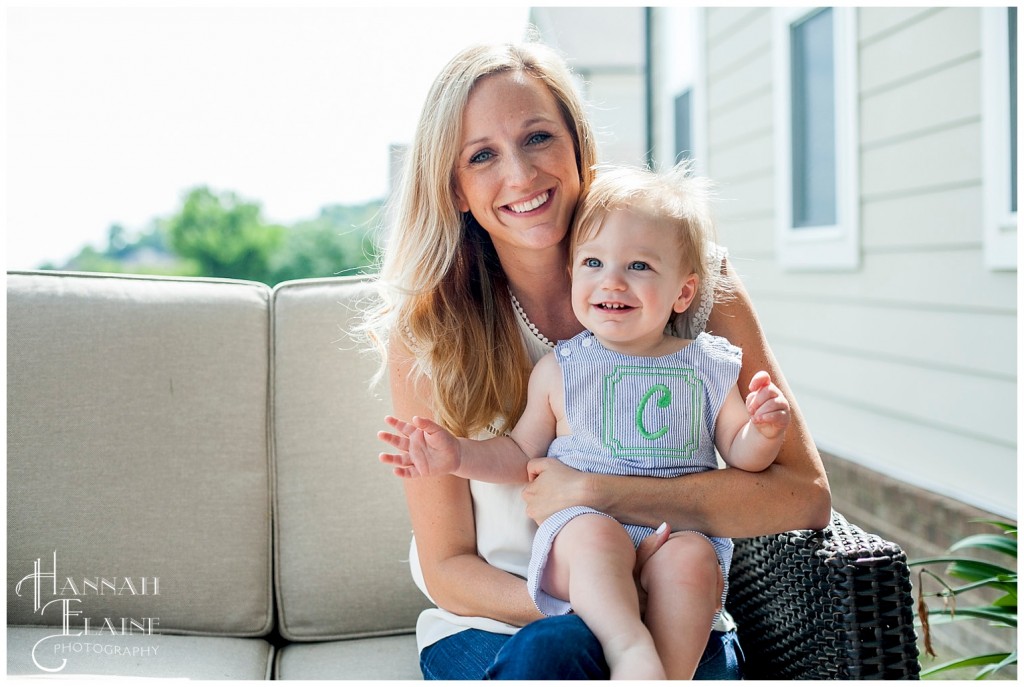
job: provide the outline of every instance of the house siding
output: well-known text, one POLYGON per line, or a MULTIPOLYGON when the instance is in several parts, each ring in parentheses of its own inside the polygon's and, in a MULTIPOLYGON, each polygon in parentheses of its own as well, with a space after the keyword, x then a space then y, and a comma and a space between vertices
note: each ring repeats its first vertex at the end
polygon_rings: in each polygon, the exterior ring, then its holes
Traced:
POLYGON ((1016 518, 1016 272, 994 272, 983 265, 981 33, 979 8, 858 8, 858 134, 861 230, 861 267, 853 271, 788 272, 775 259, 775 233, 772 9, 708 8, 704 13, 708 149, 707 171, 719 187, 718 223, 720 236, 757 307, 767 335, 819 445, 831 453, 896 478, 1000 514, 1016 518))

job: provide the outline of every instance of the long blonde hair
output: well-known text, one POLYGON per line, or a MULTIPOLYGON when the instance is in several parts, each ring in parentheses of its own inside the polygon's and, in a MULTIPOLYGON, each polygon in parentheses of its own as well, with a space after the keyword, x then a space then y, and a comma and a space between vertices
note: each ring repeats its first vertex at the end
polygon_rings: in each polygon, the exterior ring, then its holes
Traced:
POLYGON ((381 375, 387 365, 386 349, 388 337, 399 336, 418 359, 415 373, 427 375, 436 421, 458 435, 471 436, 493 424, 499 432, 512 427, 525 409, 527 383, 531 367, 511 305, 506 277, 489 236, 470 214, 460 212, 456 204, 454 174, 462 136, 462 116, 472 89, 484 76, 518 71, 540 79, 554 96, 574 143, 582 194, 590 184, 597 153, 594 138, 567 64, 555 51, 539 43, 475 45, 456 54, 436 79, 425 101, 414 140, 406 159, 402 179, 389 205, 388 222, 389 235, 380 268, 380 305, 367 314, 364 328, 382 355, 381 375))

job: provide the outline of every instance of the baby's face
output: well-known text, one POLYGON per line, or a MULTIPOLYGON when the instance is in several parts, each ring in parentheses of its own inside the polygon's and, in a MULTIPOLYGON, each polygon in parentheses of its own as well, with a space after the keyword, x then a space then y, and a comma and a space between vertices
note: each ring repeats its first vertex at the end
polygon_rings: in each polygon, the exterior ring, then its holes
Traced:
POLYGON ((597 233, 575 247, 572 265, 572 302, 576 317, 608 347, 633 354, 661 341, 667 321, 673 312, 683 312, 688 306, 696 290, 697 277, 684 266, 682 248, 671 227, 661 225, 656 218, 628 209, 612 210, 605 218, 597 233))

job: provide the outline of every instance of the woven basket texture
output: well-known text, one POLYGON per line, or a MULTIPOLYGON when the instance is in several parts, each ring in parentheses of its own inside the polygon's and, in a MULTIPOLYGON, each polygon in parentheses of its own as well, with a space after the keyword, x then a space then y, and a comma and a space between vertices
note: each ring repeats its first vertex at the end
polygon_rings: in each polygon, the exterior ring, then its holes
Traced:
POLYGON ((849 523, 835 511, 830 525, 822 531, 802 530, 736 541, 727 606, 738 623, 741 644, 746 658, 745 677, 752 679, 918 679, 920 673, 909 568, 902 548, 849 523))

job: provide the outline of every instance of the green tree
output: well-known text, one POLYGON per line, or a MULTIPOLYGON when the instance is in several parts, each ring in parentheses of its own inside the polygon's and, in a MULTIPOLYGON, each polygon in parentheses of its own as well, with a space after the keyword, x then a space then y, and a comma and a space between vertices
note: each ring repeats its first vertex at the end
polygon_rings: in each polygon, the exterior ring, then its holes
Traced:
POLYGON ((285 228, 263 222, 260 204, 242 200, 233 192, 216 194, 204 185, 193 189, 185 196, 182 209, 167 221, 171 248, 180 256, 195 263, 199 274, 206 276, 246 279, 273 283, 269 266, 272 255, 283 244, 285 228))
POLYGON ((323 207, 316 218, 300 221, 289 227, 272 225, 263 220, 259 203, 241 200, 235 193, 216 193, 206 187, 196 187, 182 195, 182 206, 172 216, 153 218, 143 230, 131 230, 119 224, 109 225, 106 250, 87 245, 60 268, 47 263, 39 269, 191 276, 209 276, 257 280, 271 285, 287 280, 357 274, 373 270, 378 250, 375 231, 383 201, 377 200, 358 205, 332 205, 323 207))
POLYGON ((128 234, 127 230, 120 223, 110 224, 108 231, 108 243, 107 254, 120 256, 129 245, 128 234))
POLYGON ((295 279, 348 275, 369 271, 375 259, 377 250, 373 237, 373 227, 377 221, 381 205, 379 201, 357 206, 332 205, 322 208, 316 219, 301 222, 286 230, 284 245, 271 258, 271 277, 274 283, 295 279))
POLYGON ((100 250, 91 245, 86 245, 73 257, 59 267, 51 263, 42 264, 38 269, 49 270, 64 270, 92 272, 198 276, 196 265, 173 254, 168 246, 167 230, 162 220, 153 219, 147 229, 139 233, 131 232, 119 224, 112 224, 108 230, 108 242, 106 250, 100 250))

